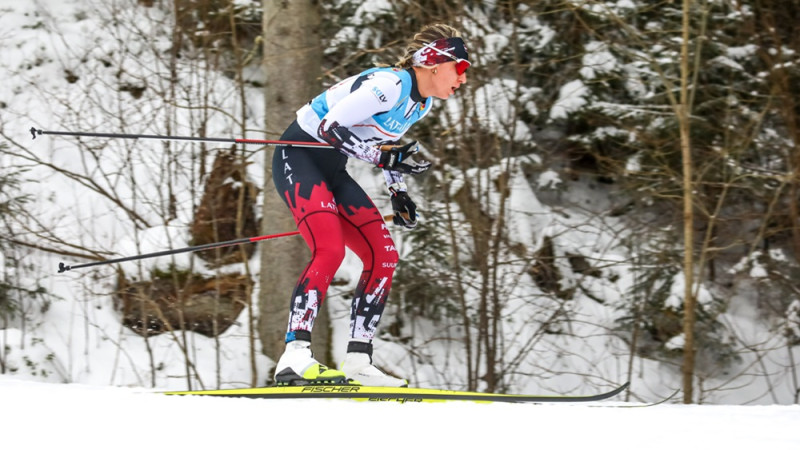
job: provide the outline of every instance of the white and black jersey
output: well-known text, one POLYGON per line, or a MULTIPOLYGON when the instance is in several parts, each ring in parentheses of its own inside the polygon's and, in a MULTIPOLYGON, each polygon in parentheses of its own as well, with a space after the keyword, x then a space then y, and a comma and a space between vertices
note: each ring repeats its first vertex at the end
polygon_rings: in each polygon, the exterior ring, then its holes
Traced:
MULTIPOLYGON (((380 156, 379 145, 397 142, 411 126, 429 112, 433 102, 432 98, 422 98, 417 88, 415 75, 412 69, 384 68, 373 68, 346 79, 334 85, 297 111, 297 122, 305 132, 323 142, 329 143, 346 156, 377 164, 380 156)), ((402 174, 394 171, 384 170, 387 185, 403 182, 402 174)))

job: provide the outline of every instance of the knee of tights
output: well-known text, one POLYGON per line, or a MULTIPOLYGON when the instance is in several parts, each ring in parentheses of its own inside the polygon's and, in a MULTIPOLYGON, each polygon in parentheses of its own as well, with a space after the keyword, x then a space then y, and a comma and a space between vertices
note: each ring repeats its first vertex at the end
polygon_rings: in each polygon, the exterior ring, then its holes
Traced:
POLYGON ((399 255, 396 250, 392 249, 381 253, 378 258, 380 261, 379 265, 383 267, 390 268, 395 268, 399 260, 399 255))
POLYGON ((329 265, 337 267, 341 264, 345 256, 345 250, 344 246, 328 245, 323 245, 316 248, 313 254, 313 259, 318 262, 324 262, 329 265))

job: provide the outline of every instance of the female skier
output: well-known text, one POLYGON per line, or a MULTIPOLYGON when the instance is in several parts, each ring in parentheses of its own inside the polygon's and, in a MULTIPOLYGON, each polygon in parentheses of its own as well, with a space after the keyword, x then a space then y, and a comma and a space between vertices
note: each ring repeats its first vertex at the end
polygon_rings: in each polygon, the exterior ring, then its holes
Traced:
POLYGON ((467 49, 457 30, 447 25, 435 24, 424 27, 413 38, 396 67, 372 68, 334 85, 297 111, 297 118, 282 135, 281 140, 329 143, 334 149, 280 146, 275 149, 273 160, 273 180, 279 194, 287 204, 312 255, 311 260, 300 277, 291 300, 285 351, 277 363, 274 380, 280 385, 352 382, 368 386, 407 386, 407 381, 386 374, 372 365, 372 342, 390 289, 398 255, 380 212, 366 193, 346 171, 346 164, 351 157, 383 169, 394 212, 394 223, 409 229, 417 227, 416 206, 408 194, 403 174, 421 174, 430 167, 430 163, 411 159, 417 148, 416 141, 400 146, 396 143, 412 125, 430 111, 434 98, 447 99, 466 81, 466 71, 469 66, 467 49), (345 245, 363 261, 363 269, 352 304, 349 342, 341 370, 328 368, 315 360, 310 349, 311 333, 317 313, 332 279, 345 255, 345 245))

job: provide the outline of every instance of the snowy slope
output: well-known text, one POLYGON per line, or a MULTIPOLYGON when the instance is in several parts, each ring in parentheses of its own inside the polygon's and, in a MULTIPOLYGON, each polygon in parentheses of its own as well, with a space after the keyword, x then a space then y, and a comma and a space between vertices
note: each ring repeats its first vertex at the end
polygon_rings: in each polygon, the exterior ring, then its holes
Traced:
MULTIPOLYGON (((45 232, 28 239, 49 244, 49 237, 116 257, 186 246, 193 202, 188 193, 202 185, 194 176, 196 148, 178 147, 172 164, 187 169, 170 181, 178 198, 177 217, 167 221, 161 216, 166 190, 162 145, 156 142, 111 143, 91 156, 69 139, 41 137, 31 142, 30 126, 52 129, 74 127, 79 131, 135 132, 165 134, 164 122, 175 125, 170 134, 191 135, 199 124, 190 107, 175 110, 151 94, 158 87, 155 72, 165 71, 163 59, 169 22, 157 9, 145 9, 133 0, 41 0, 34 2, 0 0, 0 79, 0 125, 18 154, 86 175, 104 188, 116 191, 124 205, 132 205, 150 226, 140 230, 120 207, 72 179, 25 158, 0 157, 2 166, 30 168, 23 190, 35 198, 29 209, 45 232), (141 99, 119 91, 119 83, 135 84, 144 79, 150 84, 141 99), (119 14, 128 28, 108 29, 109 17, 119 14), (147 48, 140 36, 157 35, 156 48, 147 48), (118 113, 108 122, 107 111, 118 113)), ((57 262, 82 262, 24 248, 18 256, 31 267, 24 282, 54 294, 47 304, 37 297, 24 302, 30 323, 13 322, 0 329, 0 354, 14 379, 92 385, 95 389, 19 384, 21 390, 44 391, 38 399, 66 397, 64 404, 100 393, 137 407, 140 401, 123 390, 100 388, 107 385, 186 389, 186 358, 177 338, 164 334, 147 341, 122 326, 110 302, 116 276, 112 267, 56 275, 57 262)), ((582 286, 611 305, 607 307, 579 294, 568 306, 576 319, 569 335, 546 335, 511 384, 520 393, 590 393, 597 387, 624 381, 628 370, 627 346, 609 331, 615 320, 614 303, 623 298, 632 275, 616 268, 618 277, 584 281, 582 286)), ((787 350, 744 300, 724 317, 746 345, 766 342, 767 352, 747 354, 732 374, 705 380, 705 389, 722 388, 705 397, 706 402, 741 404, 792 403, 796 388, 786 361, 800 359, 798 347, 787 350)), ((630 231, 612 220, 598 225, 580 211, 554 212, 540 202, 531 186, 517 172, 512 179, 513 193, 508 206, 517 213, 511 223, 519 243, 534 249, 545 235, 553 237, 559 252, 569 251, 602 261, 625 261, 630 257, 619 244, 619 236, 630 231)), ((381 365, 410 378, 418 386, 460 388, 459 348, 438 329, 415 329, 419 353, 411 355, 394 343, 376 341, 376 355, 381 365)), ((249 327, 243 317, 217 341, 189 333, 187 352, 197 376, 207 388, 247 386, 251 379, 248 342, 249 327)), ((225 114, 239 109, 230 80, 219 74, 181 67, 186 95, 183 106, 194 105, 206 91, 217 114, 210 116, 208 134, 231 138, 238 128, 225 114)), ((680 386, 680 371, 668 362, 637 359, 632 366, 633 400, 657 400, 680 386)), ((348 327, 349 301, 342 293, 351 291, 360 269, 350 254, 337 278, 352 280, 350 285, 336 287, 327 301, 332 311, 334 334, 344 336, 348 327)), ((538 330, 537 310, 526 305, 546 296, 515 292, 518 300, 508 306, 524 312, 503 324, 523 341, 530 329, 538 330)), ((387 207, 382 178, 366 165, 354 163, 352 171, 382 208, 387 207)), ((189 255, 124 265, 126 273, 144 277, 152 265, 187 267, 189 255)), ((263 115, 260 90, 252 89, 247 128, 259 130, 263 115)), ((271 364, 255 344, 256 380, 264 382, 271 364)), ((253 157, 250 174, 260 186, 263 157, 253 157)), ((444 417, 459 417, 469 425, 471 419, 439 406, 444 417)), ((559 429, 542 417, 542 432, 559 429)), ((322 402, 320 417, 337 416, 322 402)), ((345 347, 338 342, 333 357, 340 361, 345 347)), ((256 407, 235 401, 232 410, 256 407)), ((563 195, 588 196, 574 188, 563 195)), ((252 259, 251 272, 258 273, 258 258, 252 259)), ((470 407, 470 413, 500 410, 470 407)), ((398 233, 399 249, 405 251, 402 233, 398 233)), ((513 420, 501 413, 495 421, 513 420)), ((66 421, 80 418, 60 413, 66 421)), ((604 205, 601 195, 590 200, 604 205)), ((523 430, 535 421, 518 424, 523 430)), ((563 411, 549 407, 532 410, 563 411)), ((520 281, 519 290, 530 288, 520 281)), ((557 180, 539 180, 544 185, 557 180)))
POLYGON ((618 450, 743 449, 796 450, 800 444, 797 426, 800 421, 800 406, 699 406, 665 405, 648 408, 615 408, 613 402, 584 405, 479 404, 471 403, 418 404, 368 403, 338 400, 263 400, 165 397, 142 389, 107 388, 23 382, 0 377, 0 436, 4 448, 62 448, 67 446, 85 449, 195 448, 200 449, 279 448, 371 448, 392 449, 477 448, 517 448, 618 450))

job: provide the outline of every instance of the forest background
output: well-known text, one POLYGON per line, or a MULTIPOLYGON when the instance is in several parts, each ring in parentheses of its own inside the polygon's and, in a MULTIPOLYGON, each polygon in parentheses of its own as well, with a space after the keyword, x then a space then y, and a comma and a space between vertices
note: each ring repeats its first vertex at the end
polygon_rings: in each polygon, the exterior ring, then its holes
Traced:
MULTIPOLYGON (((271 187, 271 148, 119 139, 32 137, 29 129, 215 137, 278 138, 298 107, 329 85, 372 65, 394 63, 408 37, 424 24, 443 21, 463 30, 473 63, 467 84, 412 131, 435 169, 409 183, 424 220, 414 232, 392 230, 402 256, 376 347, 376 362, 386 370, 409 378, 414 385, 500 392, 586 392, 631 379, 630 400, 654 400, 680 388, 686 403, 799 403, 800 379, 796 366, 800 336, 800 241, 798 121, 799 37, 792 31, 800 6, 784 1, 356 1, 138 0, 35 2, 25 5, 3 0, 0 5, 3 86, 0 91, 0 210, 3 225, 0 288, 0 374, 45 381, 178 388, 264 385, 282 345, 289 295, 308 254, 300 238, 285 237, 261 243, 56 273, 57 262, 87 262, 294 230, 294 225, 271 187)), ((335 278, 323 319, 315 330, 315 354, 332 365, 342 359, 351 297, 361 268, 350 254, 335 278)), ((391 211, 380 173, 355 161, 349 167, 385 213, 391 211)))

